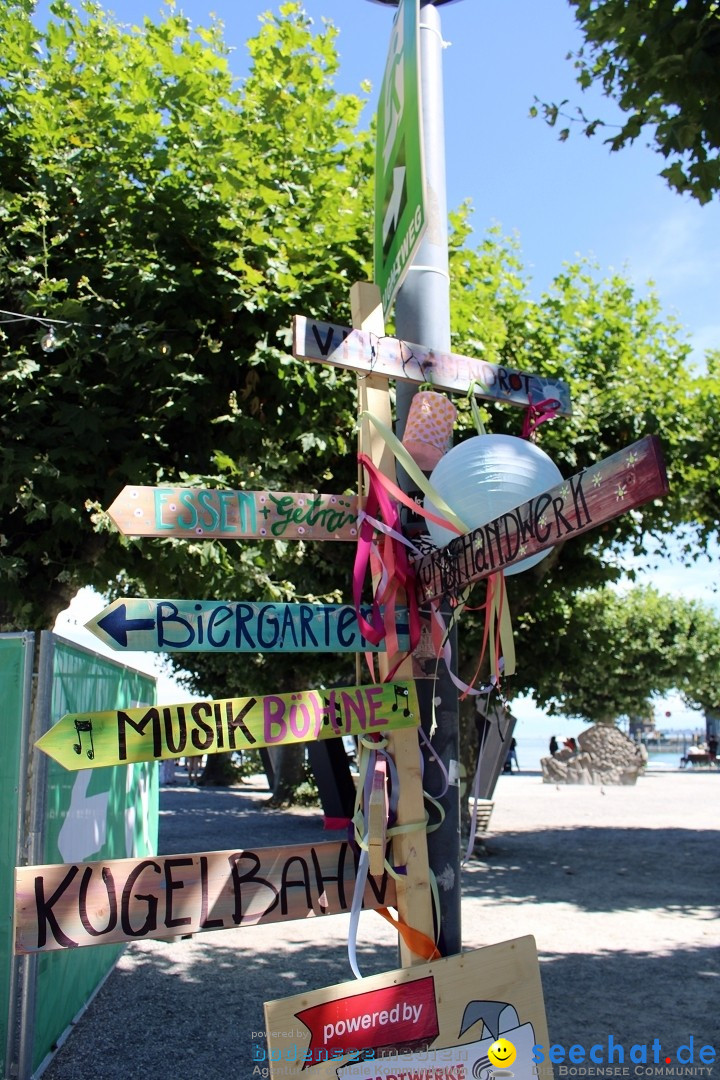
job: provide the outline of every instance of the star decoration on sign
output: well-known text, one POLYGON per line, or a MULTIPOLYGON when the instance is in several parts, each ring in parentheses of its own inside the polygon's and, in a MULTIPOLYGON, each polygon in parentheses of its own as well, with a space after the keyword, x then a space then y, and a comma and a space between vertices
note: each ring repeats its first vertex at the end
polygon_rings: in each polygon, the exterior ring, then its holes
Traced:
POLYGON ((627 493, 627 489, 626 485, 619 484, 616 491, 616 501, 621 501, 626 497, 627 493))
POLYGON ((563 484, 560 490, 560 496, 564 499, 568 498, 569 492, 569 488, 567 484, 563 484))
POLYGON ((627 456, 626 460, 627 466, 634 467, 638 462, 638 456, 636 452, 630 451, 627 456))
POLYGON ((602 473, 598 472, 593 475, 592 483, 595 488, 599 487, 601 484, 603 479, 601 474, 602 473))

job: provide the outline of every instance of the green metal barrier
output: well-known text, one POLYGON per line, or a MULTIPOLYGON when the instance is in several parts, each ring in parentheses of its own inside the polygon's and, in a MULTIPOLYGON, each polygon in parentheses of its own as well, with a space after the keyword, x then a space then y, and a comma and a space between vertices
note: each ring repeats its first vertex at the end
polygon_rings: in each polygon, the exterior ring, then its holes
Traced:
MULTIPOLYGON (((39 781, 44 771, 46 778, 36 812, 42 841, 32 860, 37 863, 61 863, 138 856, 157 853, 158 817, 158 775, 155 763, 68 772, 47 758, 37 770, 39 781)), ((35 736, 69 712, 115 709, 155 703, 155 679, 51 634, 42 634, 35 736)), ((23 1032, 20 1055, 20 1066, 33 1075, 111 970, 123 946, 99 946, 93 949, 41 954, 27 959, 34 967, 27 981, 31 1000, 23 1002, 23 1032)))

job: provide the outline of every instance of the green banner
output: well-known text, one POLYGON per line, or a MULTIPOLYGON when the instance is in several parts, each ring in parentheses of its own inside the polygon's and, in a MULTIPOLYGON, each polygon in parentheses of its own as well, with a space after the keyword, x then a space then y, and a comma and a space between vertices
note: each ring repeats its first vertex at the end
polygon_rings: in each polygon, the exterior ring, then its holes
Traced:
MULTIPOLYGON (((155 854, 157 850, 158 809, 157 766, 152 762, 98 770, 83 769, 71 774, 52 760, 48 763, 44 863, 85 862, 95 858, 104 860, 155 854)), ((101 949, 79 950, 49 954, 39 961, 32 1068, 36 1069, 115 963, 123 947, 110 945, 101 949)), ((55 720, 69 711, 130 707, 155 701, 155 679, 67 642, 55 639, 51 715, 55 720)))
POLYGON ((375 219, 374 223, 375 281, 381 292, 383 309, 387 314, 426 229, 425 193, 419 84, 419 0, 400 0, 393 27, 378 106, 375 182, 375 219))

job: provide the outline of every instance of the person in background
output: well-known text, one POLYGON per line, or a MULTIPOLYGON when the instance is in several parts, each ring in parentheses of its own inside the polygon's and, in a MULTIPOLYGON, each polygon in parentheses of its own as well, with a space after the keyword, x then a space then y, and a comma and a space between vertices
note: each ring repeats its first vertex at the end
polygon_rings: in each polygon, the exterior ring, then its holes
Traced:
POLYGON ((511 740, 509 749, 504 767, 504 772, 512 772, 512 764, 514 760, 517 771, 520 771, 516 748, 516 740, 513 736, 511 740))
POLYGON ((576 753, 578 748, 576 741, 574 737, 570 737, 564 740, 564 746, 569 749, 572 753, 576 753))
POLYGON ((550 738, 549 749, 550 754, 554 756, 559 750, 559 745, 555 735, 550 738))
POLYGON ((195 755, 193 756, 188 756, 186 760, 187 764, 188 778, 188 785, 197 785, 199 778, 203 759, 202 755, 195 755))

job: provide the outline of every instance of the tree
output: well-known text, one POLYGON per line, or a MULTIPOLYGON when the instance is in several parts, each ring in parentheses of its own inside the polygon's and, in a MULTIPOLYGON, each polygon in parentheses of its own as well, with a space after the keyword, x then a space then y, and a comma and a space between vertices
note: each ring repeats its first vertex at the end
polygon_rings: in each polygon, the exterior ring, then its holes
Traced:
MULTIPOLYGON (((720 191, 720 4, 715 0, 655 0, 651 3, 633 3, 628 0, 570 0, 586 43, 575 53, 570 55, 578 72, 577 81, 583 90, 598 83, 607 97, 612 98, 627 116, 617 132, 605 140, 613 151, 620 150, 647 132, 655 149, 669 163, 660 173, 676 191, 690 195, 704 205, 720 191)), ((543 104, 530 110, 537 116, 539 110, 551 127, 568 118, 562 111, 567 101, 556 104, 543 104)), ((589 119, 579 107, 575 119, 579 121, 586 136, 607 128, 603 119, 589 119)), ((567 138, 571 129, 565 125, 560 132, 561 139, 567 138)))
MULTIPOLYGON (((253 67, 242 87, 233 84, 219 27, 194 28, 180 15, 124 29, 92 3, 80 15, 59 0, 44 31, 32 25, 30 0, 0 0, 0 184, 3 190, 0 278, 7 308, 23 316, 3 324, 3 378, 0 570, 5 578, 0 629, 48 628, 79 586, 90 583, 109 595, 348 600, 352 545, 269 542, 248 544, 123 539, 110 526, 103 511, 125 484, 191 483, 276 490, 350 490, 356 485, 354 380, 329 368, 302 365, 290 356, 287 330, 294 312, 347 322, 349 284, 369 276, 372 154, 370 134, 357 129, 362 100, 334 93, 334 30, 314 34, 297 3, 286 4, 249 45, 253 67), (32 319, 54 320, 60 346, 44 355, 37 340, 47 325, 32 319)), ((573 592, 620 577, 619 556, 629 545, 641 554, 671 531, 686 527, 688 551, 699 551, 716 532, 717 392, 710 378, 692 374, 681 328, 661 313, 656 298, 640 296, 620 274, 603 281, 587 262, 565 267, 541 300, 531 300, 518 250, 496 232, 472 249, 466 211, 456 215, 451 260, 456 349, 532 371, 561 375, 571 383, 575 415, 542 428, 539 440, 567 475, 650 432, 661 433, 671 476, 671 496, 558 548, 535 570, 511 581, 511 599, 522 662, 514 690, 533 687, 542 658, 524 645, 573 592)), ((343 657, 219 657, 197 654, 181 657, 195 690, 218 696, 354 682, 353 660, 343 657)), ((513 409, 485 410, 492 430, 519 432, 520 414, 513 409)), ((461 639, 465 666, 480 639, 477 620, 468 612, 461 639)))
MULTIPOLYGON (((564 476, 572 475, 650 433, 659 435, 668 467, 670 494, 556 547, 535 568, 507 579, 519 670, 505 685, 511 697, 545 686, 557 660, 554 644, 578 596, 626 577, 622 558, 632 552, 647 568, 672 536, 688 560, 698 556, 717 535, 720 517, 716 484, 712 483, 720 453, 720 437, 713 417, 718 413, 716 358, 709 356, 707 374, 695 373, 689 362, 689 347, 679 323, 664 315, 652 290, 643 295, 619 272, 605 278, 587 260, 565 266, 538 300, 532 299, 517 244, 493 230, 475 247, 470 245, 467 208, 454 218, 451 263, 454 350, 543 375, 560 376, 570 382, 573 414, 540 426, 537 443, 555 460, 564 476)), ((481 615, 466 610, 462 615, 459 647, 461 671, 468 680, 476 669, 482 636, 481 615)), ((521 413, 513 408, 488 406, 483 413, 489 431, 520 435, 521 413)), ((470 428, 469 412, 461 403, 461 420, 470 428)), ((475 591, 482 600, 483 585, 475 591)))
POLYGON ((614 722, 623 717, 651 714, 652 698, 676 689, 686 690, 695 702, 705 672, 718 676, 718 647, 720 643, 720 619, 711 609, 697 602, 661 595, 651 587, 635 587, 623 592, 608 588, 581 591, 558 605, 556 622, 552 629, 545 620, 544 673, 535 678, 534 698, 552 714, 581 717, 589 722, 614 722))
POLYGON ((0 0, 0 180, 3 222, 0 263, 3 306, 22 317, 2 317, 3 445, 0 629, 46 629, 82 585, 141 595, 209 595, 220 589, 255 598, 293 596, 298 582, 311 579, 318 593, 338 589, 335 568, 348 554, 314 553, 278 542, 246 546, 122 540, 101 514, 126 483, 198 482, 274 490, 344 490, 355 485, 353 388, 328 369, 308 369, 288 355, 288 331, 293 313, 347 316, 349 284, 367 276, 372 149, 367 134, 356 130, 363 99, 334 92, 337 59, 332 26, 316 34, 297 3, 284 4, 279 18, 268 16, 249 48, 253 66, 242 87, 233 82, 219 25, 195 28, 171 9, 163 21, 125 29, 92 2, 79 13, 57 0, 45 30, 33 26, 31 0, 0 0), (38 340, 48 325, 31 317, 54 321, 59 346, 44 355, 38 340))

